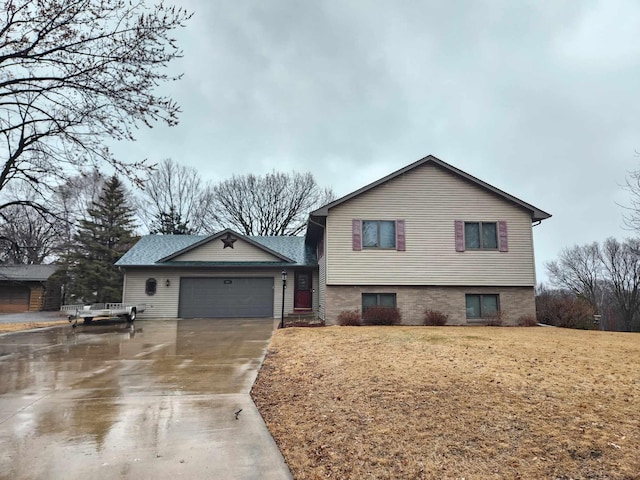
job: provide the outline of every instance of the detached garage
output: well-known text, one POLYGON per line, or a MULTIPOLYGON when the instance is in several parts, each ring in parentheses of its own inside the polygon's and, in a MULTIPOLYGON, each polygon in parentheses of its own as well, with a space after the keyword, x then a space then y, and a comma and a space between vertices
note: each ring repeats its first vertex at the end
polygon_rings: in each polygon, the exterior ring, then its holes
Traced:
POLYGON ((241 277, 221 278, 181 277, 180 282, 179 305, 178 316, 182 318, 208 318, 273 317, 274 311, 274 277, 263 278, 241 277))
POLYGON ((17 313, 29 311, 29 306, 31 293, 31 289, 25 286, 7 285, 2 285, 0 288, 0 313, 17 313))
POLYGON ((147 305, 141 318, 279 318, 284 310, 284 314, 311 314, 318 311, 316 289, 319 284, 318 269, 315 251, 308 248, 303 237, 246 236, 230 230, 226 230, 210 236, 180 235, 148 235, 141 238, 116 264, 124 270, 123 303, 147 305), (283 293, 283 270, 288 274, 287 286, 283 293))
MULTIPOLYGON (((0 313, 18 313, 30 311, 38 311, 53 305, 47 305, 46 299, 48 280, 59 268, 55 265, 2 265, 0 269, 0 313)), ((59 304, 53 306, 58 307, 59 304)))

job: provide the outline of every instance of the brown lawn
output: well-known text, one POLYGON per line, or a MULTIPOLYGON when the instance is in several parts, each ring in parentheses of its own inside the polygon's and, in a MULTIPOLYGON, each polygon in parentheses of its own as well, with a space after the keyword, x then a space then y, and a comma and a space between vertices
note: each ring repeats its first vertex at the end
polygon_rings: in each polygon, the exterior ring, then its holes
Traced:
POLYGON ((443 478, 602 479, 640 479, 640 335, 546 328, 444 327, 329 327, 284 329, 275 334, 252 393, 254 399, 296 479, 439 479, 443 478))
POLYGON ((0 334, 25 330, 41 328, 63 325, 70 323, 66 320, 61 320, 57 321, 37 322, 18 323, 0 324, 0 334))

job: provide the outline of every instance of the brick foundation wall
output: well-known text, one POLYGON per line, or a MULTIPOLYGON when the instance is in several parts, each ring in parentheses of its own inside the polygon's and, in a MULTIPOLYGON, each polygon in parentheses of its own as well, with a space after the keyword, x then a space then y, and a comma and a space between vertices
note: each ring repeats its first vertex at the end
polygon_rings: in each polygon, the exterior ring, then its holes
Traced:
POLYGON ((326 313, 326 325, 333 325, 337 323, 337 315, 344 310, 361 310, 361 293, 395 293, 397 305, 402 315, 402 324, 409 325, 422 325, 424 312, 427 308, 440 311, 450 316, 447 325, 483 324, 479 319, 467 320, 465 294, 500 294, 500 308, 505 314, 504 325, 517 325, 518 318, 524 315, 535 315, 534 287, 446 287, 424 286, 327 286, 325 303, 326 313))

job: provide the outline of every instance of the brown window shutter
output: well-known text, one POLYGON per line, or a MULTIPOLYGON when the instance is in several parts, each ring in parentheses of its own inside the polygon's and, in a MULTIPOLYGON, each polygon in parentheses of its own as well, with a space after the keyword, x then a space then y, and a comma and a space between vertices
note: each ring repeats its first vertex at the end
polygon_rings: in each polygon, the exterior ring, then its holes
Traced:
POLYGON ((464 233, 464 222, 460 220, 456 220, 454 223, 455 229, 455 250, 458 252, 465 252, 464 233))
POLYGON ((357 219, 352 219, 352 248, 354 251, 358 251, 362 250, 362 221, 357 219))
POLYGON ((507 225, 507 221, 498 221, 498 228, 499 252, 508 252, 508 244, 507 225))
POLYGON ((396 247, 397 251, 406 251, 405 225, 405 220, 396 220, 396 247))

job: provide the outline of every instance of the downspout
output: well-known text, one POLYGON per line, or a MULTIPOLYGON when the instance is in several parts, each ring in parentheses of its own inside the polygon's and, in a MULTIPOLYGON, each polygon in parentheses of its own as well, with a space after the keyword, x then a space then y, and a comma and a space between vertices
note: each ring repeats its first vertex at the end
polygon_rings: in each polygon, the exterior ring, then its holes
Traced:
POLYGON ((122 269, 123 271, 123 282, 122 299, 121 301, 124 305, 125 301, 125 297, 127 280, 127 273, 126 269, 122 269))
MULTIPOLYGON (((535 297, 535 293, 537 282, 537 274, 535 266, 535 251, 533 248, 533 231, 532 231, 534 227, 541 224, 542 220, 538 220, 537 222, 533 222, 532 224, 531 237, 531 241, 533 258, 533 262, 534 284, 534 299, 535 297)), ((536 309, 536 318, 537 316, 537 307, 536 309)))

